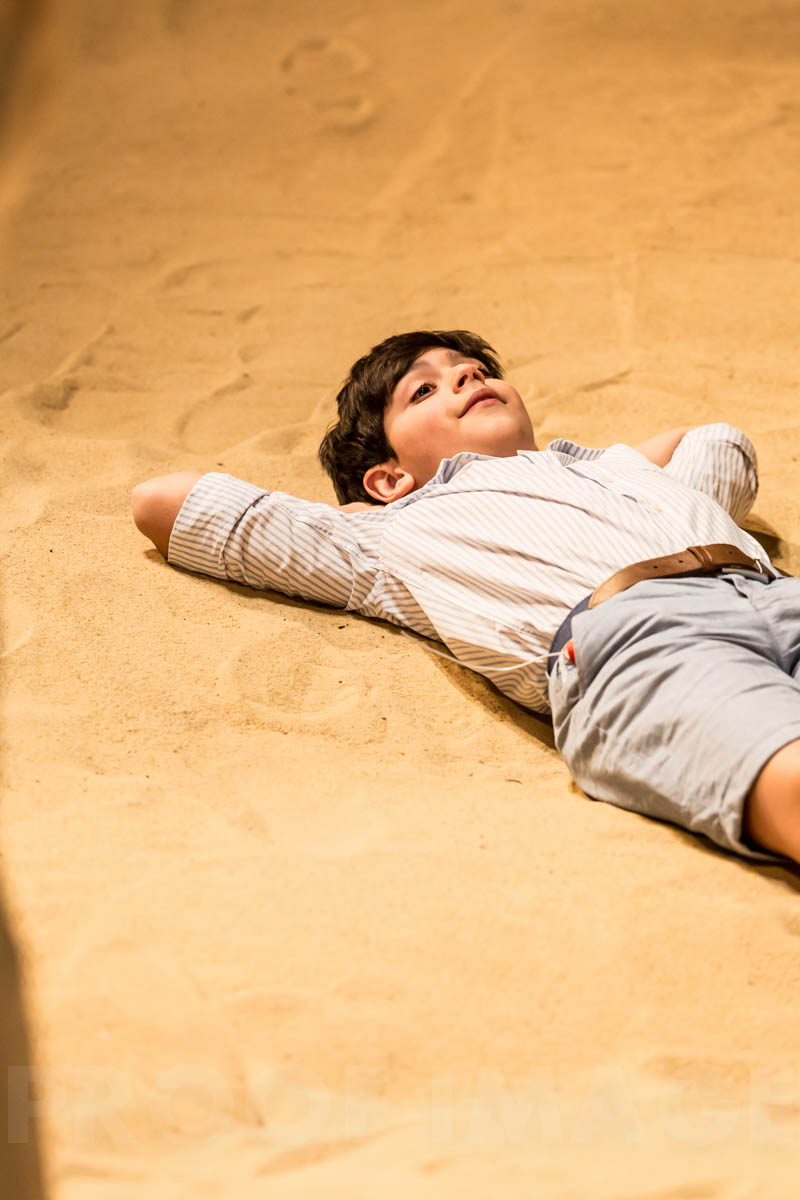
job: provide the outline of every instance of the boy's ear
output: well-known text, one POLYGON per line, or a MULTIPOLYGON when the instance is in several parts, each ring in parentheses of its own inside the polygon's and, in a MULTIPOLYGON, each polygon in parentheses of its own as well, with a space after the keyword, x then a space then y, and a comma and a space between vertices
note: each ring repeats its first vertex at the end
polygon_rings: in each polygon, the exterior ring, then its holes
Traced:
POLYGON ((416 482, 413 476, 399 466, 395 459, 391 459, 367 469, 363 479, 363 486, 370 496, 383 503, 390 503, 407 495, 415 489, 416 482))

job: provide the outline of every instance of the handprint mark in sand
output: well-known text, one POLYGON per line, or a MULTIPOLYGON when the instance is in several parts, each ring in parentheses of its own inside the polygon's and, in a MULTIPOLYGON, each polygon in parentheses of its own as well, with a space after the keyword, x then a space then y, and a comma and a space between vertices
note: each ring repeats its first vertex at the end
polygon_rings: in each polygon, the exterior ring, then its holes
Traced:
POLYGON ((276 621, 267 637, 251 640, 219 665, 218 693, 230 703, 237 719, 289 734, 302 732, 334 734, 339 740, 369 742, 386 735, 380 716, 363 701, 368 688, 358 628, 324 620, 318 630, 312 621, 276 621))

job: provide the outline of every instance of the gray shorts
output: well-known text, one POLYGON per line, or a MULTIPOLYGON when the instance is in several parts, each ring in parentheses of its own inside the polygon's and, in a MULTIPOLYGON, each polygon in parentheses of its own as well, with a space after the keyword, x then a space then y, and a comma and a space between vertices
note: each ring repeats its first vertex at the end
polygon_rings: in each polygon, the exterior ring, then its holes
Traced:
POLYGON ((780 579, 767 583, 749 573, 655 580, 641 583, 573 619, 574 666, 563 651, 556 661, 548 682, 556 744, 579 786, 591 797, 682 826, 750 859, 782 863, 787 860, 755 849, 742 840, 743 804, 762 767, 778 749, 800 736, 800 578, 780 579))

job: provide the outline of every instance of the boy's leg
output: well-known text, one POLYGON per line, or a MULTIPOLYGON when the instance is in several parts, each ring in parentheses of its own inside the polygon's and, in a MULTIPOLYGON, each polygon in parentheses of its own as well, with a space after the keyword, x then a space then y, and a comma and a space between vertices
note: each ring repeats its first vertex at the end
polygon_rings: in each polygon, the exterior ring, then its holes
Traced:
MULTIPOLYGON (((800 741, 794 740, 781 747, 764 765, 747 798, 744 813, 743 834, 749 840, 800 861, 800 741)), ((753 603, 768 623, 781 667, 800 685, 800 580, 786 577, 752 593, 753 603)))
POLYGON ((573 620, 574 664, 558 659, 549 681, 556 744, 579 785, 590 796, 683 826, 749 858, 778 861, 778 855, 800 861, 800 764, 800 682, 790 670, 798 656, 793 639, 783 648, 777 630, 788 623, 800 634, 800 621, 782 619, 798 607, 790 592, 800 590, 800 580, 787 581, 793 588, 735 577, 644 582, 573 620), (769 620, 753 605, 776 587, 769 620))
POLYGON ((761 771, 745 803, 743 827, 743 835, 747 841, 800 862, 800 738, 789 743, 772 756, 761 771))

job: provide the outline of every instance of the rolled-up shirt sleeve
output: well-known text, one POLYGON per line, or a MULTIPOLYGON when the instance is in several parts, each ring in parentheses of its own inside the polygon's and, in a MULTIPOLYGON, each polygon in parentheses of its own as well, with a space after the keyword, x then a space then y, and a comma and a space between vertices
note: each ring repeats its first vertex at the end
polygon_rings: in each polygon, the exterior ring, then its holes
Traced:
POLYGON ((187 495, 174 524, 168 548, 169 564, 260 589, 271 589, 335 607, 348 608, 356 590, 356 581, 371 573, 371 565, 362 550, 347 517, 329 505, 302 500, 284 493, 273 492, 224 474, 213 472, 203 475, 187 495))
POLYGON ((670 461, 664 468, 665 472, 691 488, 704 492, 724 508, 739 525, 750 511, 758 490, 758 476, 756 452, 749 438, 740 430, 726 423, 716 423, 691 429, 680 441, 670 461))

